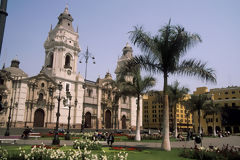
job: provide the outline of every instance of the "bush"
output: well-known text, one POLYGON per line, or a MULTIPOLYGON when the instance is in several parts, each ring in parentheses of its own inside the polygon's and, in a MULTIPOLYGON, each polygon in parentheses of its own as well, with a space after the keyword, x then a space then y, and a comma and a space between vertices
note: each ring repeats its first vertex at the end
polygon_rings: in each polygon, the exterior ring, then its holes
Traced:
POLYGON ((237 148, 236 150, 234 147, 230 147, 227 145, 228 146, 224 146, 220 149, 215 147, 206 148, 206 149, 203 147, 191 149, 184 149, 184 151, 179 155, 186 158, 188 158, 200 160, 239 160, 240 158, 240 153, 237 148))
POLYGON ((8 154, 7 150, 3 149, 0 145, 0 160, 4 160, 5 159, 3 158, 8 156, 8 154))
POLYGON ((88 139, 84 139, 86 140, 75 140, 73 143, 73 148, 75 149, 79 149, 77 148, 81 149, 94 150, 100 150, 102 149, 102 145, 97 141, 92 141, 88 139))
POLYGON ((42 144, 43 145, 36 147, 38 146, 33 147, 30 152, 26 152, 26 151, 20 148, 18 154, 13 154, 11 155, 7 154, 7 151, 0 148, 0 153, 1 155, 0 159, 3 160, 11 159, 18 160, 28 160, 32 159, 41 160, 79 160, 77 159, 86 160, 127 160, 128 154, 124 152, 115 153, 111 155, 105 155, 107 154, 103 151, 97 154, 93 154, 90 150, 85 149, 81 150, 80 148, 76 149, 72 149, 65 151, 58 149, 48 149, 42 144), (1 153, 5 152, 2 155, 1 153))

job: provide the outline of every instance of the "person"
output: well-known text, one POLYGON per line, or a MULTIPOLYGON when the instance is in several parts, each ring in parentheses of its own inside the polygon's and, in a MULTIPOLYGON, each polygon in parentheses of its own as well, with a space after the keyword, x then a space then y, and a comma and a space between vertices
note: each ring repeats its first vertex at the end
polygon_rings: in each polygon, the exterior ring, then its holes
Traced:
POLYGON ((28 138, 29 134, 31 131, 31 129, 27 126, 25 130, 24 129, 22 136, 21 134, 21 138, 26 139, 28 138))
POLYGON ((184 139, 182 135, 180 134, 179 133, 177 137, 180 141, 184 141, 184 139))
POLYGON ((107 139, 107 142, 108 146, 112 147, 112 145, 114 142, 114 137, 112 133, 111 132, 107 139))

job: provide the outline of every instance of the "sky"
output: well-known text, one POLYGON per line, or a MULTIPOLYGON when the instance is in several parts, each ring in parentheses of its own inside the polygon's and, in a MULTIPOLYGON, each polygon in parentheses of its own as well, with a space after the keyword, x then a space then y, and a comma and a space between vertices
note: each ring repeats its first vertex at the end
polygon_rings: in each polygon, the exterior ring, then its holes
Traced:
MULTIPOLYGON (((170 18, 173 25, 181 25, 188 31, 192 33, 197 33, 202 37, 202 42, 189 50, 184 58, 195 58, 207 63, 207 66, 214 69, 217 77, 217 83, 215 84, 205 82, 193 77, 173 76, 169 77, 169 84, 173 83, 177 79, 182 86, 188 87, 192 92, 198 87, 219 88, 231 86, 240 86, 240 73, 239 69, 240 51, 239 36, 240 38, 240 23, 239 19, 240 11, 240 0, 202 0, 200 1, 186 0, 100 0, 19 0, 9 0, 7 8, 8 15, 6 22, 2 51, 0 59, 0 68, 5 63, 6 68, 10 66, 11 60, 17 58, 20 62, 20 68, 26 72, 30 77, 38 74, 44 64, 45 52, 43 45, 48 35, 51 24, 55 27, 58 21, 58 16, 63 12, 66 5, 68 5, 69 11, 74 20, 73 25, 76 30, 78 25, 79 37, 79 43, 81 50, 79 57, 85 52, 88 47, 90 53, 96 57, 96 64, 89 62, 88 67, 87 79, 94 81, 99 77, 103 78, 108 70, 115 79, 114 73, 118 59, 122 54, 122 50, 128 41, 132 47, 134 55, 144 54, 138 48, 131 43, 128 32, 133 30, 133 26, 143 26, 145 31, 155 35, 160 28, 168 23, 170 18)), ((162 75, 153 75, 158 79, 154 89, 163 90, 163 80, 162 75)), ((84 77, 85 65, 78 63, 78 71, 84 77)))

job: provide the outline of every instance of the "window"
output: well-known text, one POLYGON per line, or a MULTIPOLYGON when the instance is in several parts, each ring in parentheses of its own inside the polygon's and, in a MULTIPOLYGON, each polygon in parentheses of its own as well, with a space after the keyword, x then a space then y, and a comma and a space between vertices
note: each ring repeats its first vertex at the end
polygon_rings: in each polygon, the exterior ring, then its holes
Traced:
POLYGON ((232 103, 232 107, 235 107, 237 105, 234 103, 232 103))
POLYGON ((42 101, 43 99, 43 93, 40 93, 38 99, 38 101, 42 101))
POLYGON ((87 93, 88 97, 92 97, 93 90, 91 89, 87 89, 87 93))
POLYGON ((236 97, 232 97, 232 99, 236 99, 236 97))
POLYGON ((225 94, 228 94, 228 92, 225 92, 225 94))
POLYGON ((65 63, 64 68, 70 68, 71 70, 70 62, 71 58, 70 55, 67 55, 65 59, 65 63))
POLYGON ((216 122, 218 122, 218 118, 216 118, 216 122))
POLYGON ((4 85, 4 81, 1 77, 0 80, 0 85, 4 85))
POLYGON ((228 103, 225 103, 224 106, 227 107, 228 107, 228 103))
POLYGON ((223 98, 218 98, 218 100, 221 100, 223 98))
POLYGON ((41 83, 41 87, 43 88, 44 87, 44 83, 41 83))
MULTIPOLYGON (((123 104, 126 104, 126 101, 127 97, 125 96, 123 96, 122 99, 123 100, 123 104)), ((145 104, 147 104, 146 102, 145 104)))
POLYGON ((66 84, 66 91, 69 91, 70 87, 70 86, 67 82, 66 84))
POLYGON ((235 91, 232 91, 232 94, 235 94, 235 91))
POLYGON ((230 98, 226 98, 224 99, 228 99, 230 98))
POLYGON ((53 60, 54 58, 53 53, 50 53, 49 62, 47 66, 47 67, 52 68, 53 66, 53 60))

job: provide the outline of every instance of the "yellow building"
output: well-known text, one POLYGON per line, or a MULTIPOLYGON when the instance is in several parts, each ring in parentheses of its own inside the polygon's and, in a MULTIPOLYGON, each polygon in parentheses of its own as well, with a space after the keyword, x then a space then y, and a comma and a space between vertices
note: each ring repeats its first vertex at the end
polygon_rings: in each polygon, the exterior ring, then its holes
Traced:
MULTIPOLYGON (((157 129, 162 129, 163 113, 163 92, 161 91, 157 92, 152 92, 144 95, 143 98, 143 128, 148 129, 146 128, 157 129)), ((178 129, 183 129, 183 130, 187 128, 187 123, 189 126, 189 128, 192 128, 192 116, 187 117, 185 107, 182 105, 178 104, 176 113, 177 119, 178 129), (188 119, 188 123, 187 121, 188 119)), ((170 106, 169 111, 169 121, 170 131, 173 131, 174 117, 174 108, 173 110, 170 106)))
MULTIPOLYGON (((239 126, 240 125, 239 120, 232 120, 230 116, 235 114, 231 112, 240 113, 240 87, 234 87, 220 88, 210 89, 210 93, 207 87, 200 87, 196 89, 193 94, 196 95, 203 94, 207 94, 212 97, 213 101, 214 99, 214 104, 218 104, 222 107, 226 107, 226 109, 220 112, 220 111, 216 114, 215 115, 213 120, 213 115, 207 115, 205 111, 201 111, 200 115, 201 125, 202 130, 204 134, 212 134, 213 132, 213 123, 215 123, 216 131, 229 131, 232 133, 238 133, 240 129, 239 126), (233 111, 230 110, 233 109, 237 109, 233 111), (227 117, 225 116, 227 113, 227 117)), ((197 112, 195 112, 193 118, 193 122, 194 130, 198 132, 198 125, 199 127, 198 120, 198 116, 197 112)))
POLYGON ((232 87, 220 88, 210 89, 210 95, 211 93, 214 97, 214 102, 225 108, 222 112, 224 113, 221 116, 221 127, 223 131, 229 131, 232 133, 239 133, 240 131, 240 119, 238 118, 240 114, 240 87, 236 86, 230 86, 232 87))

